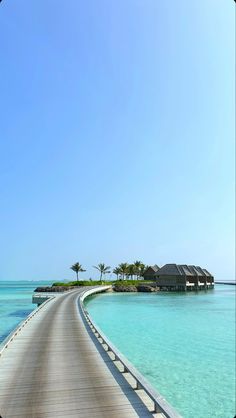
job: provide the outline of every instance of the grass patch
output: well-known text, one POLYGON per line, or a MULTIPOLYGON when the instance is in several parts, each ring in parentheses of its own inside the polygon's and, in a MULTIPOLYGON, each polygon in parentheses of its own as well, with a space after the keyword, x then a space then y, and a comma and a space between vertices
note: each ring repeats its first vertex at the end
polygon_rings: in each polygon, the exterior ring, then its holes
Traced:
POLYGON ((85 280, 83 281, 73 281, 65 283, 63 282, 56 282, 51 286, 66 286, 64 287, 73 286, 88 286, 105 285, 111 285, 114 283, 111 281, 99 281, 85 280))
POLYGON ((153 283, 153 281, 141 280, 122 280, 106 281, 84 280, 79 281, 73 281, 65 283, 66 282, 56 282, 51 286, 62 286, 66 287, 71 286, 87 286, 106 285, 114 285, 131 286, 131 285, 135 286, 141 284, 149 284, 153 283))

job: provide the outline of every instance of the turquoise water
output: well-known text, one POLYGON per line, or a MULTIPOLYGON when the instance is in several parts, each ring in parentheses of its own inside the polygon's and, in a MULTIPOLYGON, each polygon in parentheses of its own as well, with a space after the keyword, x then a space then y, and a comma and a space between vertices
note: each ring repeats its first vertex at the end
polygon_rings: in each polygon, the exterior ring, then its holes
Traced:
POLYGON ((233 418, 235 414, 235 393, 234 389, 235 375, 235 286, 223 285, 216 285, 213 291, 194 293, 167 293, 151 294, 147 293, 129 294, 103 294, 89 298, 87 308, 96 323, 116 346, 172 405, 179 411, 184 418, 233 418))
POLYGON ((32 295, 34 290, 37 286, 51 284, 51 282, 42 282, 14 281, 0 281, 0 344, 15 327, 33 310, 38 306, 32 304, 32 295))

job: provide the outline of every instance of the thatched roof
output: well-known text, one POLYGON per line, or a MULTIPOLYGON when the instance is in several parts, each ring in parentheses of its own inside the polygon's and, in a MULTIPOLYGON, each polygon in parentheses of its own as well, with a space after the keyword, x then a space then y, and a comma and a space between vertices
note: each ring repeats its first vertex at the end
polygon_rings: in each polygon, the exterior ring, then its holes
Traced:
POLYGON ((156 276, 190 276, 208 277, 212 277, 212 275, 205 269, 200 268, 202 267, 191 265, 184 265, 170 264, 166 264, 157 271, 156 276))
POLYGON ((161 268, 156 264, 152 266, 149 266, 156 272, 161 268))
POLYGON ((158 272, 160 268, 159 266, 155 264, 156 265, 150 266, 148 266, 145 271, 144 274, 152 272, 152 273, 156 273, 158 272))

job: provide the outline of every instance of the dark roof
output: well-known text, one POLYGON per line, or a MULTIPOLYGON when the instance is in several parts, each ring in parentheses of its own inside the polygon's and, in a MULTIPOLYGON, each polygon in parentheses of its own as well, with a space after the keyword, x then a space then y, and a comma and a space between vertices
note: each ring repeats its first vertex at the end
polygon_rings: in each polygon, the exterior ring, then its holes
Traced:
POLYGON ((167 264, 160 268, 156 274, 158 276, 166 275, 171 276, 195 276, 208 277, 212 277, 212 275, 205 269, 200 268, 202 267, 191 265, 183 265, 171 264, 167 264))
POLYGON ((157 271, 161 268, 156 264, 152 266, 151 266, 154 271, 157 271))
POLYGON ((160 267, 159 266, 155 264, 156 265, 150 266, 148 266, 145 271, 144 274, 150 270, 152 270, 155 274, 158 270, 159 272, 160 267))
POLYGON ((212 277, 212 275, 208 270, 204 269, 203 270, 205 273, 207 277, 212 277))

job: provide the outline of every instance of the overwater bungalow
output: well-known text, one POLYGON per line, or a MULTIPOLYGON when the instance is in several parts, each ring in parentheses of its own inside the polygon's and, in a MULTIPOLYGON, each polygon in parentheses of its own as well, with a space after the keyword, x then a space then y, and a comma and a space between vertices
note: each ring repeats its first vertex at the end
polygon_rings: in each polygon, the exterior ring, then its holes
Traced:
POLYGON ((166 264, 153 274, 153 279, 155 279, 157 286, 162 290, 182 291, 210 289, 214 287, 214 279, 213 275, 206 270, 198 266, 188 265, 166 264))

